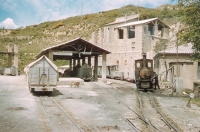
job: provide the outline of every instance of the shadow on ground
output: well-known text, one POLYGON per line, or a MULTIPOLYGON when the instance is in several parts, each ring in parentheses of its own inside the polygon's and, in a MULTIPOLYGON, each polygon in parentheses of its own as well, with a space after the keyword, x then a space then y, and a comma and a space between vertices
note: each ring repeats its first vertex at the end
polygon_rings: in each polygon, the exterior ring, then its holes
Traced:
POLYGON ((54 97, 59 95, 63 95, 59 90, 55 89, 54 88, 52 92, 32 92, 32 95, 35 96, 45 96, 54 97))

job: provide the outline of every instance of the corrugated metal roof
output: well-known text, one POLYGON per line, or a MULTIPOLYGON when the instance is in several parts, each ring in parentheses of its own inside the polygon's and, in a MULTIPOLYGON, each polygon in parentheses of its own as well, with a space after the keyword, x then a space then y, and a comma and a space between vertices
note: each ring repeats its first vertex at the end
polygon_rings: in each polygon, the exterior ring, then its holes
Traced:
MULTIPOLYGON (((178 54, 192 54, 193 52, 192 46, 194 46, 190 43, 189 43, 185 45, 182 45, 178 46, 178 54)), ((177 52, 177 47, 172 47, 174 48, 169 48, 158 52, 158 54, 164 54, 162 53, 169 54, 176 54, 177 52)))
POLYGON ((164 25, 169 28, 169 26, 168 26, 162 22, 157 18, 153 18, 149 19, 138 21, 128 23, 117 26, 116 28, 125 27, 132 26, 139 25, 151 22, 155 20, 157 20, 164 25))

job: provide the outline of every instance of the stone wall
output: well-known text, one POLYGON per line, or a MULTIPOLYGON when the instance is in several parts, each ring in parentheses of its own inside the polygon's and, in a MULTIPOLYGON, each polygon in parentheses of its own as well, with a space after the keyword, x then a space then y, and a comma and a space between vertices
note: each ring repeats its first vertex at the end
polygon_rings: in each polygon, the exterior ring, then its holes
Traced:
MULTIPOLYGON (((168 69, 172 66, 174 66, 173 72, 172 75, 174 77, 182 77, 183 79, 183 89, 193 89, 193 82, 197 80, 197 76, 198 70, 197 72, 198 64, 199 63, 192 61, 191 62, 191 58, 189 54, 178 56, 178 64, 177 62, 177 58, 176 54, 166 55, 168 54, 158 56, 155 58, 156 72, 159 71, 158 74, 164 72, 164 74, 159 76, 160 81, 164 81, 166 73, 163 71, 166 71, 165 61, 167 65, 167 69, 168 69)), ((169 73, 166 80, 169 81, 170 79, 169 73)))
MULTIPOLYGON (((102 48, 111 51, 111 54, 107 55, 107 64, 111 64, 110 63, 119 65, 118 66, 118 70, 124 72, 129 72, 134 73, 135 61, 137 59, 141 59, 142 57, 143 52, 147 53, 147 57, 148 59, 152 59, 155 54, 153 49, 157 41, 159 41, 159 33, 162 38, 161 34, 165 37, 167 38, 167 35, 169 30, 167 28, 160 31, 158 31, 158 29, 157 25, 153 27, 153 31, 154 35, 152 36, 151 34, 149 30, 148 32, 148 24, 142 24, 136 25, 134 26, 135 36, 134 38, 129 38, 128 33, 128 28, 126 27, 121 27, 120 30, 123 30, 123 39, 119 39, 119 28, 115 28, 118 26, 122 24, 123 23, 117 23, 115 24, 105 25, 103 29, 99 29, 99 31, 97 32, 92 33, 92 37, 90 41, 95 44, 96 44, 102 48), (154 37, 153 36, 156 36, 156 38, 154 37)), ((99 62, 103 61, 102 60, 99 56, 99 62)))

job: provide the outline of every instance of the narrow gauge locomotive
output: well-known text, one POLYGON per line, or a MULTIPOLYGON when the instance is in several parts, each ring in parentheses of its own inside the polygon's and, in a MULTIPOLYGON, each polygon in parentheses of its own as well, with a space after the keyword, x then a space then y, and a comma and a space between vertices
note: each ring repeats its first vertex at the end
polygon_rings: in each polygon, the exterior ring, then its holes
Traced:
POLYGON ((149 59, 146 59, 146 54, 143 54, 143 59, 141 59, 135 60, 135 73, 136 85, 137 89, 145 90, 145 91, 149 90, 153 90, 153 84, 152 80, 153 76, 153 60, 149 59))

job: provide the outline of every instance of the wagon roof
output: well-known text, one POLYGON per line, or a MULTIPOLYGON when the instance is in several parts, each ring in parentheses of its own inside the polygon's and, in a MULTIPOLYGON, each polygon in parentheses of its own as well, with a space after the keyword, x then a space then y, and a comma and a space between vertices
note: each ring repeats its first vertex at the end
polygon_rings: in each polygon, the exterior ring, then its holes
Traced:
POLYGON ((24 71, 28 70, 28 69, 41 60, 44 59, 52 66, 55 71, 57 71, 58 67, 50 60, 44 55, 40 57, 40 58, 26 66, 24 69, 24 71))

